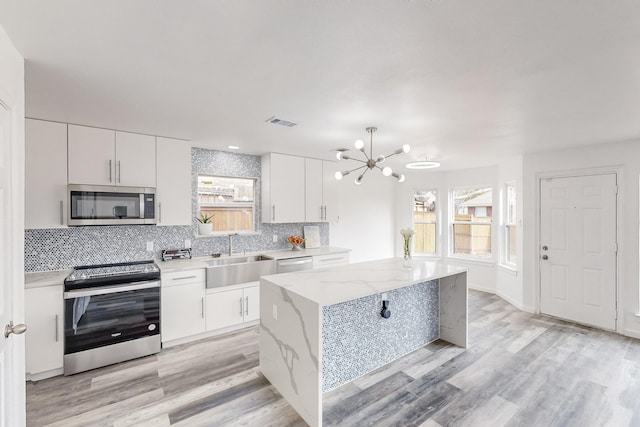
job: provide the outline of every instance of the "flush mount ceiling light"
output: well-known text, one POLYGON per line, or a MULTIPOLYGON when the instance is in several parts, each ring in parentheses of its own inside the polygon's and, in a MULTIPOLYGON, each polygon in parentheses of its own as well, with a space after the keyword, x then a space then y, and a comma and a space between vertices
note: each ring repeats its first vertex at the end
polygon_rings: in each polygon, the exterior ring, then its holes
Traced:
POLYGON ((368 170, 376 168, 382 171, 383 175, 395 177, 399 182, 403 182, 405 180, 405 176, 394 172, 389 166, 384 167, 378 166, 388 158, 397 154, 406 153, 410 151, 410 146, 406 144, 385 157, 381 155, 374 159, 373 157, 372 140, 373 133, 377 131, 377 127, 367 127, 366 132, 370 134, 370 150, 368 155, 364 147, 365 144, 363 140, 359 140, 355 141, 355 148, 362 152, 367 160, 357 159, 344 154, 346 150, 338 150, 336 156, 338 160, 352 160, 358 162, 363 163, 363 166, 341 172, 339 171, 335 173, 335 179, 340 180, 345 176, 352 172, 362 170, 362 173, 354 180, 357 185, 361 184, 363 177, 368 170))
POLYGON ((440 162, 434 161, 430 161, 427 159, 423 160, 425 161, 419 161, 413 162, 406 164, 406 168, 411 169, 427 169, 436 168, 440 166, 440 162))

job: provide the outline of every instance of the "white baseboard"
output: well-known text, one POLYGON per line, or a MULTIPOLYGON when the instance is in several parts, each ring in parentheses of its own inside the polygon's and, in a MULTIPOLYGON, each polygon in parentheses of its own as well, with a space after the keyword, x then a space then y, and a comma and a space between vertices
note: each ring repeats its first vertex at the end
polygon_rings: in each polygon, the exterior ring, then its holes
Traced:
POLYGON ((26 376, 26 381, 38 381, 61 375, 63 375, 64 371, 62 367, 60 368, 51 370, 34 374, 27 373, 26 376))
POLYGON ((505 301, 519 309, 519 310, 531 313, 535 313, 535 311, 533 307, 525 306, 522 304, 514 300, 500 291, 496 291, 496 295, 505 300, 505 301))
POLYGON ((468 288, 474 290, 485 292, 485 293, 496 294, 496 290, 492 288, 489 288, 481 286, 476 284, 470 283, 468 283, 468 288))
POLYGON ((622 333, 624 335, 633 338, 640 339, 640 331, 628 329, 624 329, 622 333))

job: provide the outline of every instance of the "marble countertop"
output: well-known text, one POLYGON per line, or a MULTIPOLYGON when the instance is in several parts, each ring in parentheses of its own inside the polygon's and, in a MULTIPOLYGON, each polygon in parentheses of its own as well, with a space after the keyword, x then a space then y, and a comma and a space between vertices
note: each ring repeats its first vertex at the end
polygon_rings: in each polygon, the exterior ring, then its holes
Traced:
POLYGON ((25 273, 25 289, 44 287, 47 286, 62 285, 64 280, 70 273, 72 269, 68 269, 64 270, 60 270, 41 272, 37 272, 25 273))
POLYGON ((467 271, 465 268, 444 263, 424 260, 411 260, 412 268, 405 268, 403 258, 386 259, 331 267, 319 270, 310 270, 267 276, 261 278, 322 306, 331 305, 384 292, 418 283, 436 279, 467 271))
MULTIPOLYGON (((325 255, 329 254, 350 252, 350 249, 329 246, 320 248, 306 249, 302 249, 299 251, 284 250, 268 251, 248 252, 245 254, 235 254, 230 257, 241 257, 247 255, 262 255, 277 260, 310 256, 325 255)), ((192 259, 182 260, 158 261, 157 263, 162 272, 170 272, 204 268, 209 266, 205 263, 213 258, 210 256, 204 257, 196 257, 192 259)), ((229 258, 229 255, 222 255, 221 258, 229 258)))
MULTIPOLYGON (((310 249, 302 249, 299 251, 283 250, 250 252, 245 254, 235 254, 231 257, 241 257, 245 255, 262 255, 276 260, 292 258, 350 252, 350 249, 327 246, 323 247, 310 249)), ((41 272, 31 272, 25 273, 25 289, 57 285, 62 285, 64 280, 70 273, 71 269, 59 270, 41 272)), ((205 262, 213 258, 209 256, 184 260, 156 261, 156 262, 162 272, 170 272, 197 269, 203 269, 209 266, 205 262)), ((229 257, 228 255, 222 255, 223 259, 229 257)))

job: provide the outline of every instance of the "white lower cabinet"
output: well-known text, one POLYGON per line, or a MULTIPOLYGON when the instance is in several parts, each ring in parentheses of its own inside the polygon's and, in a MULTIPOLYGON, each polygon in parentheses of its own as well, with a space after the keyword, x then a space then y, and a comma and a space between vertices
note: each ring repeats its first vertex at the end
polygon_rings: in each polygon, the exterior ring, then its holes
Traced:
POLYGON ((256 281, 251 283, 257 283, 244 288, 238 288, 218 291, 207 294, 206 301, 207 312, 206 317, 207 330, 214 330, 237 325, 247 322, 254 321, 259 319, 259 286, 256 281))
POLYGON ((205 270, 192 270, 170 273, 164 273, 162 277, 161 300, 161 330, 162 342, 183 338, 205 332, 206 328, 205 313, 205 270))
POLYGON ((25 289, 25 319, 28 326, 28 331, 25 335, 26 370, 28 378, 42 379, 47 376, 38 376, 38 374, 63 368, 64 339, 63 320, 64 309, 63 304, 63 285, 57 285, 38 288, 25 289))

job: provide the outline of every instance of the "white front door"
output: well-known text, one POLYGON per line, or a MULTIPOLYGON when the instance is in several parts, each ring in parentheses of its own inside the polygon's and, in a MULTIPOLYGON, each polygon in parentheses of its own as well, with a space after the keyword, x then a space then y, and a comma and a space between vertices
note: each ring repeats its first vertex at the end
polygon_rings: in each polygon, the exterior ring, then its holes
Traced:
POLYGON ((17 233, 23 234, 22 228, 15 229, 12 210, 13 185, 12 164, 12 143, 11 114, 9 109, 0 101, 0 335, 0 426, 5 427, 24 425, 24 356, 20 346, 24 346, 24 339, 12 333, 5 337, 5 329, 13 320, 13 306, 16 297, 13 292, 13 243, 17 233))
POLYGON ((546 179, 541 179, 541 212, 539 257, 541 280, 541 313, 610 330, 616 330, 616 263, 617 249, 616 240, 617 228, 616 221, 617 187, 615 174, 546 179))

